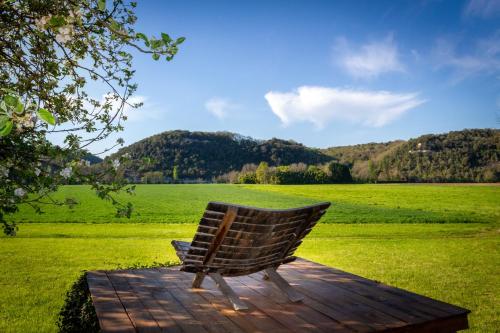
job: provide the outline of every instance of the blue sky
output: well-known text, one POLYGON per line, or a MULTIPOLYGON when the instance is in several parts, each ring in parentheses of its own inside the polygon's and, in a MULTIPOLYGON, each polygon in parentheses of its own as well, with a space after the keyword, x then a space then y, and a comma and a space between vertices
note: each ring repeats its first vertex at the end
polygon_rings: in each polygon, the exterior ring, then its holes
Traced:
POLYGON ((500 0, 432 1, 184 1, 139 1, 137 30, 153 36, 165 31, 174 37, 185 36, 186 40, 173 62, 153 61, 149 56, 137 54, 134 61, 138 88, 136 100, 145 101, 142 109, 130 111, 125 131, 119 134, 128 144, 163 131, 177 129, 204 131, 231 131, 261 139, 276 137, 295 140, 314 147, 323 147, 411 138, 428 133, 438 133, 467 128, 497 128, 500 124, 500 0))

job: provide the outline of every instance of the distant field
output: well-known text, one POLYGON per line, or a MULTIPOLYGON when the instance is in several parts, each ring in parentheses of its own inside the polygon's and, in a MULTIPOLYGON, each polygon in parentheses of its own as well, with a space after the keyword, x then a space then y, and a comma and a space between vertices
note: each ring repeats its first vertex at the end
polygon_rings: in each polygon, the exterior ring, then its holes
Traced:
POLYGON ((131 220, 113 218, 113 208, 98 199, 85 186, 64 186, 57 196, 71 195, 80 200, 82 204, 72 211, 65 208, 50 208, 40 217, 24 207, 13 219, 21 223, 19 234, 16 238, 0 237, 0 332, 38 332, 55 331, 57 314, 64 301, 64 294, 83 270, 106 269, 177 261, 169 242, 173 239, 190 240, 207 201, 215 200, 267 207, 292 207, 322 201, 332 201, 333 205, 321 224, 316 227, 299 249, 298 255, 328 265, 468 308, 473 311, 470 322, 473 332, 495 332, 500 325, 499 295, 500 257, 500 187, 494 186, 384 185, 258 186, 211 185, 144 185, 138 187, 137 195, 129 198, 135 204, 136 212, 131 220))
POLYGON ((24 207, 11 219, 21 222, 83 222, 92 223, 121 222, 197 223, 208 201, 221 201, 274 208, 288 208, 323 201, 331 201, 333 206, 322 220, 326 223, 494 223, 500 221, 500 186, 486 186, 412 185, 401 184, 389 185, 312 185, 290 186, 268 185, 212 185, 139 185, 135 196, 123 195, 119 197, 124 201, 134 202, 135 212, 131 220, 114 217, 113 209, 110 204, 101 200, 85 186, 63 186, 55 196, 62 199, 67 196, 76 198, 81 204, 72 210, 68 208, 50 208, 42 215, 36 215, 30 207, 24 207))

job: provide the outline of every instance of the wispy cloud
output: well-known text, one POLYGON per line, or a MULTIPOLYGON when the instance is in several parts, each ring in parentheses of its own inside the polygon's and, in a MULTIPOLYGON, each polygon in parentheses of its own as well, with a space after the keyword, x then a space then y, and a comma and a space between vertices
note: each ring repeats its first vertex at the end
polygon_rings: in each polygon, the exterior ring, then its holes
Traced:
POLYGON ((452 70, 452 82, 458 82, 468 77, 481 74, 488 75, 496 74, 500 72, 500 31, 496 31, 492 36, 482 39, 476 41, 473 47, 467 47, 466 51, 458 52, 459 44, 448 39, 438 39, 434 45, 433 54, 437 69, 448 69, 452 70))
POLYGON ((237 106, 239 105, 234 104, 229 100, 225 98, 217 97, 213 97, 211 98, 205 102, 205 108, 211 113, 215 116, 220 119, 223 119, 227 117, 230 112, 231 111, 239 107, 237 106))
POLYGON ((399 94, 386 91, 367 91, 313 86, 302 86, 290 92, 268 92, 265 97, 272 111, 281 121, 285 126, 295 122, 311 122, 318 128, 322 128, 331 121, 346 121, 372 127, 380 127, 388 124, 410 110, 426 101, 418 97, 418 93, 407 93, 399 94))
POLYGON ((491 18, 500 15, 500 1, 496 0, 469 0, 469 1, 464 8, 464 16, 472 16, 484 18, 491 18))
POLYGON ((384 73, 393 72, 404 72, 404 67, 399 58, 398 49, 391 34, 384 39, 377 41, 372 41, 360 46, 354 47, 344 38, 338 38, 334 47, 334 62, 342 68, 353 77, 367 79, 376 77, 384 73))

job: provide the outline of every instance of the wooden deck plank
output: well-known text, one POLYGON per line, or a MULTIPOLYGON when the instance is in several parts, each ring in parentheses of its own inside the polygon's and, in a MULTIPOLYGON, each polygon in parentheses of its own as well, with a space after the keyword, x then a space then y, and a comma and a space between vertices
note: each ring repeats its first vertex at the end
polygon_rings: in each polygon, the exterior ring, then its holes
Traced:
MULTIPOLYGON (((227 310, 231 309, 237 316, 246 318, 253 325, 257 331, 268 332, 287 332, 291 331, 288 329, 277 320, 260 309, 253 304, 248 302, 248 296, 240 294, 242 300, 249 304, 249 309, 244 311, 234 311, 232 306, 225 296, 219 291, 214 281, 210 279, 206 279, 203 283, 201 290, 208 291, 215 298, 224 301, 224 309, 227 310)), ((206 292, 201 295, 206 296, 206 292)), ((226 279, 230 282, 230 279, 226 279)))
POLYGON ((108 271, 107 275, 113 286, 123 306, 127 312, 137 331, 142 332, 161 332, 161 329, 156 321, 148 311, 141 299, 134 291, 129 284, 125 276, 125 271, 108 271))
POLYGON ((247 298, 249 303, 253 304, 257 308, 282 324, 288 331, 300 333, 303 332, 313 332, 318 328, 313 324, 304 320, 298 316, 290 316, 290 312, 285 309, 282 305, 277 303, 273 300, 264 297, 258 292, 242 283, 240 279, 236 278, 231 278, 229 282, 230 286, 237 292, 237 294, 247 298))
POLYGON ((206 279, 203 283, 202 288, 198 289, 191 288, 191 281, 187 278, 192 278, 194 274, 188 274, 186 279, 186 273, 179 272, 178 268, 162 268, 157 270, 163 275, 158 280, 164 287, 168 287, 172 283, 176 284, 181 288, 185 290, 191 290, 205 300, 207 305, 211 305, 216 311, 227 318, 245 332, 264 332, 270 329, 276 328, 266 320, 262 313, 254 312, 239 312, 234 310, 231 305, 224 296, 217 288, 211 279, 206 279), (183 274, 184 278, 174 278, 178 274, 183 274))
POLYGON ((222 294, 218 295, 209 290, 204 289, 200 289, 195 291, 212 306, 213 306, 215 310, 226 317, 232 322, 245 332, 255 332, 264 331, 256 325, 255 326, 254 317, 250 315, 236 311, 232 308, 224 298, 222 294))
POLYGON ((303 303, 293 303, 275 286, 270 283, 268 283, 263 286, 262 285, 264 281, 261 272, 247 276, 243 276, 237 278, 242 284, 249 288, 251 288, 266 298, 272 300, 278 304, 288 313, 292 313, 311 324, 314 324, 319 332, 329 332, 333 331, 341 333, 353 332, 354 331, 345 327, 332 318, 308 306, 303 306, 303 303))
POLYGON ((136 331, 128 315, 120 301, 114 289, 105 272, 101 271, 87 272, 87 280, 92 299, 96 312, 98 315, 99 324, 102 330, 108 332, 136 332, 136 331))
MULTIPOLYGON (((172 291, 175 287, 172 282, 165 283, 160 281, 164 274, 156 270, 143 270, 142 274, 147 278, 149 287, 154 288, 153 296, 162 307, 169 313, 176 324, 181 328, 183 332, 196 332, 207 333, 206 324, 193 317, 189 311, 174 297, 172 291)), ((169 278, 178 279, 184 277, 177 271, 170 271, 166 274, 169 278)))
MULTIPOLYGON (((469 310, 421 295, 410 292, 405 290, 390 286, 343 271, 325 266, 304 259, 300 259, 290 265, 293 269, 288 269, 286 272, 308 274, 313 273, 316 278, 320 278, 331 283, 336 283, 335 276, 341 276, 346 281, 357 283, 352 283, 354 290, 363 290, 368 291, 372 295, 381 295, 386 299, 393 299, 403 303, 403 307, 409 306, 413 309, 419 309, 431 316, 450 316, 469 312, 469 310)), ((349 283, 341 283, 340 285, 349 285, 349 283)))
MULTIPOLYGON (((412 324, 434 319, 436 315, 430 315, 427 310, 417 303, 407 302, 398 297, 394 297, 390 294, 380 293, 380 290, 373 290, 373 288, 368 288, 364 289, 364 286, 357 283, 352 283, 352 280, 346 281, 345 277, 339 276, 334 277, 330 276, 328 280, 330 283, 321 280, 321 276, 318 274, 316 282, 318 284, 326 283, 327 287, 336 293, 346 294, 347 293, 352 300, 363 303, 370 307, 378 310, 406 322, 408 324, 412 324), (331 280, 335 280, 338 284, 333 284, 331 280)), ((290 280, 294 282, 294 278, 287 271, 282 274, 290 280)), ((440 316, 446 317, 447 314, 440 313, 440 316)))
POLYGON ((144 275, 144 270, 127 270, 127 276, 129 283, 132 288, 140 298, 142 302, 152 316, 156 321, 162 332, 182 333, 182 329, 177 324, 170 314, 154 296, 155 290, 148 281, 148 277, 144 275))
POLYGON ((227 333, 236 332, 234 333, 245 332, 224 316, 219 313, 214 307, 208 304, 205 299, 204 299, 191 288, 186 289, 184 285, 174 282, 177 288, 172 288, 172 295, 196 318, 200 321, 206 323, 211 323, 205 327, 210 332, 218 333, 229 332, 227 333))
POLYGON ((249 306, 249 310, 236 311, 211 279, 206 279, 200 288, 190 288, 195 274, 179 271, 179 267, 110 271, 88 272, 87 279, 102 332, 214 332, 228 333, 259 332, 388 332, 396 333, 425 332, 455 332, 468 327, 467 316, 468 310, 400 289, 388 286, 345 272, 298 258, 295 262, 280 266, 278 271, 304 298, 303 302, 292 303, 274 283, 263 279, 263 272, 224 279, 249 306))

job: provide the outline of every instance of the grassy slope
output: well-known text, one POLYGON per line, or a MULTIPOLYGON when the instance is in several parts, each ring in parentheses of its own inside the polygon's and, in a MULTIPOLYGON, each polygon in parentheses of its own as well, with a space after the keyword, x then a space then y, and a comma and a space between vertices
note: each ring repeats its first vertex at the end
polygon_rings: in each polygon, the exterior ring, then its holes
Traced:
MULTIPOLYGON (((197 223, 208 201, 223 201, 276 208, 287 208, 322 201, 331 201, 334 205, 324 217, 323 222, 348 223, 409 223, 414 222, 429 223, 494 222, 500 221, 500 211, 497 206, 500 195, 500 186, 460 186, 438 185, 318 185, 314 186, 244 185, 158 185, 138 186, 136 196, 123 195, 121 200, 134 202, 136 212, 131 222, 197 223)), ((31 208, 25 206, 13 219, 20 222, 88 222, 92 223, 115 222, 129 222, 129 220, 113 218, 113 209, 109 204, 98 199, 88 188, 81 186, 68 186, 62 188, 55 197, 62 198, 69 196, 74 197, 82 203, 73 210, 67 208, 51 209, 41 216, 36 216, 31 208)))
POLYGON ((83 223, 51 223, 50 221, 102 222, 111 221, 112 210, 86 193, 83 188, 67 187, 62 190, 84 199, 86 204, 73 212, 64 209, 52 210, 41 216, 37 216, 28 211, 21 212, 15 219, 42 223, 22 224, 17 238, 0 238, 0 331, 54 331, 57 314, 63 302, 65 292, 83 270, 104 269, 177 260, 169 243, 171 239, 191 240, 196 224, 132 223, 153 221, 164 222, 191 222, 197 220, 208 199, 215 199, 271 207, 287 207, 329 199, 336 204, 325 220, 329 222, 373 221, 386 222, 410 221, 415 222, 486 222, 490 223, 364 224, 319 224, 299 249, 298 255, 370 278, 466 307, 472 310, 471 321, 472 331, 481 332, 493 331, 500 326, 498 305, 500 265, 498 226, 498 187, 400 186, 261 186, 247 187, 202 185, 198 186, 141 186, 134 200, 141 215, 126 223, 91 224, 83 223), (409 212, 421 212, 413 220, 409 212))

